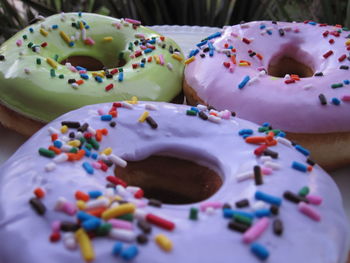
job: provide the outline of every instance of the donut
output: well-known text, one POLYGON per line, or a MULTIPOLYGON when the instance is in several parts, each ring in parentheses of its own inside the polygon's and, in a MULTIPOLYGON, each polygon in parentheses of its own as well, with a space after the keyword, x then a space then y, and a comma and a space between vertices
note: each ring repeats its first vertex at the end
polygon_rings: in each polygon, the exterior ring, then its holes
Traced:
POLYGON ((182 102, 183 56, 178 45, 172 40, 163 36, 152 30, 141 25, 139 21, 127 18, 120 19, 89 13, 64 13, 51 16, 27 27, 15 35, 0 47, 0 121, 3 125, 26 135, 30 135, 48 122, 69 111, 85 105, 122 100, 131 100, 133 96, 145 100, 182 102))
POLYGON ((330 176, 306 157, 301 146, 293 146, 288 139, 272 131, 265 135, 256 124, 232 116, 230 111, 208 110, 203 104, 196 107, 157 102, 139 102, 135 104, 116 102, 86 106, 63 115, 40 130, 19 149, 0 169, 0 262, 112 262, 133 260, 132 262, 224 262, 231 258, 238 262, 305 262, 316 263, 331 262, 344 263, 349 243, 349 225, 343 210, 340 193, 330 176), (118 112, 117 117, 107 114, 112 110, 118 112))
POLYGON ((209 36, 197 45, 190 53, 186 63, 184 82, 184 91, 189 104, 203 103, 214 107, 219 110, 226 109, 236 112, 239 117, 261 124, 267 122, 286 132, 290 140, 295 141, 311 151, 315 160, 323 167, 327 169, 333 169, 350 163, 350 148, 343 146, 350 142, 350 123, 349 60, 348 55, 350 48, 349 34, 348 29, 339 25, 330 26, 309 21, 302 23, 297 23, 262 21, 256 21, 227 27, 220 31, 209 36))

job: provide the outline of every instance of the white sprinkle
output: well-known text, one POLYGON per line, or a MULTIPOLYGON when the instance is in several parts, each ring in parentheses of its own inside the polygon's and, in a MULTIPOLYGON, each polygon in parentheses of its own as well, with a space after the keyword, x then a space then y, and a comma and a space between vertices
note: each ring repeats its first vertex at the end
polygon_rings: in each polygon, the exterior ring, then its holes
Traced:
POLYGON ((269 161, 268 161, 264 163, 264 166, 268 167, 274 170, 279 170, 281 167, 281 165, 275 162, 269 161))
POLYGON ((67 201, 64 197, 59 197, 56 202, 54 208, 54 210, 59 211, 61 211, 62 210, 64 205, 67 201))
POLYGON ((129 109, 133 109, 133 105, 125 101, 123 101, 122 103, 121 101, 122 107, 129 109))
POLYGON ((134 217, 138 220, 145 220, 146 218, 147 212, 145 210, 137 209, 136 209, 134 213, 134 217))
POLYGON ((123 185, 118 185, 117 184, 116 189, 117 194, 121 196, 125 199, 125 198, 130 196, 132 194, 126 190, 125 187, 121 186, 123 185))
POLYGON ((86 39, 86 30, 84 27, 81 31, 81 37, 84 42, 86 39))
POLYGON ((249 80, 248 85, 248 86, 252 84, 253 84, 258 81, 258 77, 256 76, 254 77, 253 78, 249 80))
POLYGON ((152 104, 145 104, 145 109, 150 110, 158 110, 158 107, 156 105, 152 104))
POLYGON ((213 115, 208 115, 208 120, 215 123, 220 123, 221 122, 221 118, 217 117, 213 115))
POLYGON ((100 198, 91 200, 85 203, 85 209, 91 209, 100 208, 104 208, 108 207, 110 203, 109 199, 105 198, 106 197, 102 197, 100 198))
POLYGON ((169 70, 173 70, 173 66, 169 61, 166 65, 169 70))
POLYGON ((105 196, 109 198, 114 196, 115 194, 114 188, 107 188, 104 193, 105 196))
POLYGON ((67 144, 64 144, 61 148, 62 151, 65 152, 69 152, 73 147, 67 144))
POLYGON ((78 245, 77 247, 77 242, 76 242, 74 234, 70 232, 67 232, 63 234, 63 242, 65 247, 70 250, 74 250, 77 249, 78 245))
POLYGON ((208 215, 214 215, 215 213, 215 209, 214 208, 209 206, 209 207, 206 208, 205 213, 208 215))
POLYGON ((29 73, 31 72, 29 68, 24 68, 24 72, 27 74, 31 74, 29 73))
POLYGON ((56 129, 50 126, 48 129, 48 130, 50 134, 50 135, 55 134, 59 134, 60 132, 56 129))
POLYGON ((109 233, 109 237, 113 238, 114 239, 126 242, 134 242, 136 239, 136 233, 132 231, 123 229, 118 229, 112 228, 109 233))
POLYGON ((308 90, 314 87, 312 86, 314 85, 308 84, 303 87, 304 90, 308 90))
POLYGON ((268 161, 272 161, 272 157, 270 156, 262 156, 261 155, 260 160, 264 163, 268 161))
POLYGON ((77 89, 79 85, 76 83, 72 83, 71 86, 72 88, 77 89))
POLYGON ((199 110, 203 111, 207 110, 207 106, 200 104, 198 104, 197 107, 199 110))
POLYGON ((239 182, 249 179, 253 178, 254 176, 253 170, 248 170, 250 171, 243 172, 236 175, 236 180, 239 182))
POLYGON ((254 211, 266 208, 268 207, 267 203, 266 203, 262 201, 256 201, 258 202, 254 202, 252 205, 252 208, 254 211))
POLYGON ((45 165, 45 171, 49 172, 55 169, 56 168, 56 164, 53 162, 51 162, 45 165))
POLYGON ((127 185, 126 190, 132 194, 134 194, 142 188, 135 186, 128 186, 127 185))
POLYGON ((109 161, 110 159, 114 164, 115 162, 115 165, 125 168, 127 166, 127 162, 121 158, 113 154, 112 153, 109 157, 109 161))
POLYGON ((56 163, 60 163, 64 162, 68 160, 68 155, 64 153, 62 153, 58 155, 53 158, 53 161, 56 163))
POLYGON ((263 68, 260 72, 259 70, 258 76, 261 77, 266 75, 266 72, 263 68))
POLYGON ((284 77, 285 81, 286 80, 292 79, 291 78, 290 74, 286 74, 284 77))
POLYGON ((287 139, 283 137, 277 137, 276 139, 278 143, 280 143, 290 147, 292 147, 292 145, 291 141, 290 141, 287 139))
POLYGON ((95 128, 94 130, 91 126, 87 126, 89 127, 87 128, 88 132, 92 134, 92 135, 96 135, 96 133, 95 128))

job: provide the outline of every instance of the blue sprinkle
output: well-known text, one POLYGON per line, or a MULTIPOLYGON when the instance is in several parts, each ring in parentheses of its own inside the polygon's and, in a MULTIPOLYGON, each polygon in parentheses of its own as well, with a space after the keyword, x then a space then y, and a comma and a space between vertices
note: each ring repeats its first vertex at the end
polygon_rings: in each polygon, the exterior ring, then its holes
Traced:
POLYGON ((58 27, 58 25, 52 25, 52 29, 57 29, 58 27))
POLYGON ((340 105, 341 101, 337 98, 333 97, 335 98, 332 98, 332 103, 335 105, 340 105))
POLYGON ((103 121, 111 121, 112 119, 112 115, 108 115, 110 114, 106 115, 103 115, 99 118, 103 121))
POLYGON ((121 252, 121 257, 125 260, 131 260, 136 257, 138 253, 138 249, 137 246, 133 245, 130 246, 121 252))
POLYGON ((297 150, 306 156, 309 156, 310 154, 310 152, 306 149, 300 145, 295 145, 295 149, 297 150))
POLYGON ((281 131, 275 136, 280 137, 286 137, 286 133, 282 131, 281 131))
POLYGON ((251 78, 247 75, 248 76, 245 76, 243 80, 239 83, 238 88, 241 89, 247 84, 250 79, 251 78))
POLYGON ((198 47, 200 47, 206 44, 207 44, 207 40, 201 42, 195 45, 198 47))
POLYGON ((266 25, 265 24, 261 24, 260 27, 260 29, 265 29, 266 27, 266 25))
POLYGON ((144 52, 145 54, 149 53, 153 51, 153 49, 149 48, 145 49, 144 52))
POLYGON ((252 135, 253 134, 253 130, 251 129, 241 129, 238 134, 241 136, 244 135, 249 134, 247 135, 252 135))
POLYGON ((121 243, 123 242, 118 242, 120 241, 116 242, 114 246, 113 245, 112 254, 116 256, 117 256, 121 253, 123 244, 121 243))
POLYGON ((81 149, 85 151, 85 155, 86 157, 90 157, 91 155, 91 151, 85 147, 81 147, 83 148, 81 149))
POLYGON ((199 110, 197 107, 191 107, 191 108, 192 111, 196 111, 198 114, 199 110))
POLYGON ((123 81, 123 72, 119 72, 118 77, 118 81, 121 82, 123 81))
POLYGON ((194 56, 199 53, 199 49, 194 49, 193 51, 192 49, 188 57, 190 58, 190 57, 194 56))
POLYGON ((87 69, 83 67, 79 66, 76 66, 76 69, 80 71, 83 70, 83 71, 87 71, 87 69))
POLYGON ((92 174, 94 173, 94 169, 93 168, 88 162, 84 162, 82 165, 85 170, 88 174, 92 174))
POLYGON ((84 222, 84 221, 96 218, 96 217, 83 211, 78 211, 76 215, 78 220, 82 222, 84 222))
POLYGON ((215 49, 212 43, 210 42, 208 42, 209 52, 209 56, 213 57, 212 56, 214 55, 214 51, 215 49))
POLYGON ((140 67, 143 68, 145 67, 145 64, 144 63, 140 63, 140 67))
POLYGON ((80 77, 86 80, 90 78, 89 77, 87 74, 80 74, 80 77))
POLYGON ((95 80, 100 83, 104 81, 103 80, 100 76, 95 76, 95 80))
POLYGON ((345 80, 343 81, 345 85, 349 85, 350 84, 350 80, 345 80))
POLYGON ((98 154, 96 153, 92 153, 91 156, 92 159, 96 160, 98 158, 98 154))
POLYGON ((96 230, 101 224, 101 219, 97 218, 94 218, 86 220, 82 223, 82 227, 87 231, 89 231, 96 230))
POLYGON ((214 33, 206 38, 208 39, 208 40, 219 37, 221 36, 221 32, 218 32, 214 33))
POLYGON ((156 42, 156 40, 154 39, 152 39, 147 42, 150 44, 155 44, 156 42))
POLYGON ((307 172, 307 166, 301 163, 294 161, 293 160, 292 167, 293 168, 299 171, 306 172, 307 172))
POLYGON ((252 253, 256 256, 261 260, 266 260, 269 256, 269 251, 262 245, 256 242, 255 242, 253 243, 252 243, 250 248, 252 253))
POLYGON ((246 139, 248 137, 252 136, 248 134, 245 134, 241 136, 243 137, 241 138, 246 139))
POLYGON ((271 216, 271 210, 269 209, 260 209, 255 211, 255 216, 258 218, 264 217, 268 217, 271 216))
POLYGON ((313 25, 317 25, 317 23, 313 21, 309 21, 311 22, 308 22, 308 24, 313 25))
POLYGON ((29 28, 30 33, 33 33, 34 31, 34 29, 33 28, 29 28))
POLYGON ((74 42, 72 40, 70 43, 69 41, 69 46, 72 47, 74 46, 74 42))
POLYGON ((261 125, 264 127, 269 127, 270 125, 270 123, 269 122, 265 122, 261 125))
POLYGON ((103 195, 103 194, 102 192, 98 190, 93 190, 95 191, 89 191, 88 194, 90 198, 95 199, 103 195))
POLYGON ((56 139, 53 143, 53 145, 57 148, 61 148, 63 144, 61 141, 57 140, 56 139))
POLYGON ((271 195, 265 193, 260 191, 256 191, 255 195, 255 199, 263 201, 267 203, 275 205, 280 206, 282 202, 282 199, 278 197, 271 195))
POLYGON ((270 35, 272 35, 272 31, 270 30, 265 31, 270 35))
POLYGON ((81 17, 82 16, 82 12, 78 12, 78 16, 81 17))

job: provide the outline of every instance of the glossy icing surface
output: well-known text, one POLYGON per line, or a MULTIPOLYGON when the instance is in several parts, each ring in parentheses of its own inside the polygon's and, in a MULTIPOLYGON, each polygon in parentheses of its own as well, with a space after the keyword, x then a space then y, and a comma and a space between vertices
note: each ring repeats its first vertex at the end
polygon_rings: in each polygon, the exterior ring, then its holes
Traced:
MULTIPOLYGON (((320 167, 316 166, 309 172, 301 172, 290 167, 293 161, 305 164, 306 157, 291 146, 280 143, 269 148, 278 153, 278 158, 268 161, 280 167, 264 177, 262 185, 255 185, 253 178, 238 182, 237 175, 251 171, 255 165, 267 165, 262 157, 257 158, 253 153, 257 145, 246 143, 238 133, 245 129, 253 129, 253 136, 259 136, 257 125, 222 113, 228 119, 222 119, 217 123, 202 119, 197 116, 186 116, 188 106, 163 103, 145 103, 141 102, 129 108, 118 108, 118 117, 114 119, 118 125, 112 129, 106 121, 102 121, 98 112, 107 112, 111 107, 111 103, 87 106, 61 116, 39 131, 18 150, 0 169, 0 262, 83 262, 79 250, 67 250, 61 242, 55 243, 49 242, 52 221, 74 221, 75 217, 53 210, 59 197, 65 197, 71 204, 75 202, 74 193, 78 190, 86 192, 94 190, 105 191, 106 175, 113 175, 113 165, 106 173, 96 168, 93 174, 88 174, 82 167, 83 162, 93 163, 94 159, 86 157, 76 162, 57 163, 56 168, 48 173, 44 168, 54 161, 38 154, 38 148, 42 147, 46 148, 52 144, 49 129, 60 129, 62 121, 77 121, 88 124, 95 130, 107 128, 109 132, 100 143, 98 153, 110 146, 115 155, 127 161, 135 161, 144 159, 152 155, 164 155, 187 159, 215 170, 222 177, 223 185, 213 196, 203 202, 186 205, 164 205, 160 208, 149 206, 136 208, 163 217, 173 222, 176 226, 172 232, 153 226, 148 243, 144 245, 138 245, 139 253, 133 262, 226 262, 231 258, 238 262, 261 262, 250 251, 250 246, 242 241, 242 234, 228 229, 227 225, 230 220, 224 217, 221 207, 224 202, 232 205, 234 209, 254 214, 254 209, 258 204, 254 197, 257 190, 283 199, 277 216, 268 217, 270 223, 266 231, 256 240, 270 252, 268 262, 345 263, 349 244, 349 228, 342 206, 340 194, 334 182, 320 167), (304 186, 309 186, 310 194, 322 197, 324 201, 319 206, 308 204, 322 216, 318 223, 298 211, 297 205, 281 197, 286 190, 296 193, 304 186), (37 215, 28 203, 36 186, 45 189, 46 195, 42 200, 47 209, 44 216, 37 215), (173 243, 173 250, 167 253, 160 249, 154 241, 154 236, 160 233, 166 235, 173 243), (195 221, 188 219, 190 207, 200 208, 213 201, 222 205, 198 214, 199 219, 195 221), (157 110, 149 110, 150 116, 158 123, 158 128, 153 129, 145 122, 137 122, 145 109, 150 104, 157 110), (272 223, 275 218, 281 219, 284 225, 284 233, 277 237, 272 231, 272 223), (234 203, 246 197, 250 203, 250 207, 236 209, 234 203)), ((116 262, 111 252, 115 241, 107 237, 99 237, 92 240, 96 257, 94 262, 116 262)), ((59 140, 67 141, 68 133, 76 129, 71 129, 65 134, 59 134, 59 140)), ((130 195, 124 199, 140 204, 140 200, 136 200, 130 195)), ((260 202, 259 207, 269 208, 269 204, 260 202)), ((136 226, 134 232, 141 231, 136 226)))
MULTIPOLYGON (((163 40, 158 33, 143 26, 136 26, 128 20, 122 20, 95 14, 83 13, 69 13, 55 15, 28 27, 19 32, 0 47, 0 52, 5 58, 0 64, 0 102, 13 110, 31 118, 45 122, 52 120, 62 114, 85 105, 112 101, 130 99, 133 95, 143 100, 170 101, 181 92, 183 73, 183 63, 172 57, 169 48, 174 52, 180 51, 179 46, 172 40, 167 38, 163 40), (93 72, 87 71, 88 79, 83 79, 78 72, 73 72, 67 66, 56 63, 56 69, 46 62, 47 58, 60 62, 68 57, 77 55, 90 56, 100 61, 111 71, 116 68, 123 69, 123 78, 120 82, 120 72, 114 73, 112 78, 103 77, 101 83, 94 80, 93 72), (71 48, 60 34, 61 30, 75 43, 71 48), (68 79, 83 80, 84 84, 78 85, 68 83, 68 79), (123 66, 118 68, 117 61, 121 56, 127 63, 123 66), (114 87, 106 92, 106 87, 112 83, 114 87), (142 43, 143 39, 148 39, 147 43, 142 43), (80 28, 80 22, 86 23, 80 28), (151 56, 152 62, 147 61, 151 56), (36 59, 41 60, 38 65, 36 59), (141 62, 143 58, 146 62, 141 62)), ((178 53, 181 59, 182 54, 178 53)))
POLYGON ((218 109, 228 109, 236 112, 239 117, 258 123, 265 121, 288 132, 309 133, 346 132, 350 131, 349 76, 348 68, 350 64, 348 57, 349 35, 348 29, 339 27, 322 25, 312 22, 306 24, 281 22, 274 24, 270 21, 258 21, 224 28, 219 34, 208 41, 212 44, 213 56, 209 56, 208 42, 196 48, 199 52, 195 55, 194 61, 188 64, 185 69, 185 79, 188 84, 202 100, 218 109), (316 76, 306 77, 288 84, 284 77, 274 77, 261 73, 263 69, 267 70, 270 63, 276 56, 283 56, 290 57, 310 67, 314 73, 322 72, 324 76, 316 76), (251 79, 241 88, 237 88, 247 75, 251 79), (320 94, 324 94, 327 105, 322 105, 319 98, 320 94), (327 59, 323 56, 330 51, 334 52, 327 59), (235 56, 236 64, 227 55, 235 56), (332 84, 342 84, 337 88, 332 88, 332 84), (243 62, 248 62, 249 66, 243 62))

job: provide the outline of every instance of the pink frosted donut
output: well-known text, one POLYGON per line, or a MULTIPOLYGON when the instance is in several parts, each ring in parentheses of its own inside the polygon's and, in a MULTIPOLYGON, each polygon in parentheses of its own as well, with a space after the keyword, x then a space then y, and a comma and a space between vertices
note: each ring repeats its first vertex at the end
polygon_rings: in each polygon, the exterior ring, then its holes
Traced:
POLYGON ((259 21, 227 27, 197 44, 196 48, 190 54, 185 71, 185 93, 190 104, 201 102, 219 109, 227 109, 237 112, 238 116, 260 124, 265 121, 287 132, 291 139, 295 140, 311 149, 316 160, 327 168, 350 163, 350 148, 344 150, 343 144, 350 141, 350 85, 349 64, 350 37, 348 29, 340 26, 330 26, 309 21, 302 23, 273 22, 269 21, 259 21), (322 149, 327 154, 320 154, 322 149))
POLYGON ((246 263, 294 263, 298 262, 319 263, 345 263, 347 256, 349 241, 349 224, 343 209, 340 193, 331 177, 317 165, 313 166, 304 154, 302 147, 293 146, 281 133, 264 135, 256 124, 231 116, 229 111, 216 112, 203 106, 194 107, 156 102, 140 102, 133 104, 122 102, 86 106, 63 115, 39 131, 20 148, 0 169, 0 263, 36 263, 87 262, 102 263, 125 262, 131 259, 133 263, 193 263, 225 263, 230 261, 246 263), (114 116, 106 114, 112 110, 117 112, 114 116))

